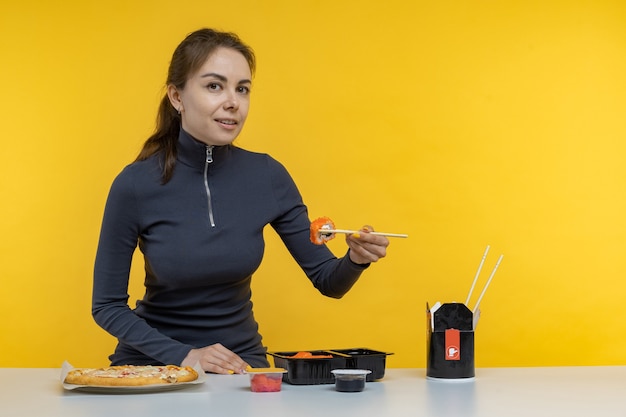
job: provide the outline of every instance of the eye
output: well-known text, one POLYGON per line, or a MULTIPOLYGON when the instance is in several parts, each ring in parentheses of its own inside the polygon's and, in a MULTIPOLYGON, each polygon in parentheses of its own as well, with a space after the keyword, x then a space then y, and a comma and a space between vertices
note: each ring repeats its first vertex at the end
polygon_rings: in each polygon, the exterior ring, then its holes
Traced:
POLYGON ((250 94, 250 87, 246 86, 240 86, 237 88, 237 92, 241 94, 246 95, 250 94))
POLYGON ((221 89, 221 85, 218 83, 217 83, 211 82, 213 83, 209 83, 207 86, 208 89, 214 91, 218 91, 221 89))

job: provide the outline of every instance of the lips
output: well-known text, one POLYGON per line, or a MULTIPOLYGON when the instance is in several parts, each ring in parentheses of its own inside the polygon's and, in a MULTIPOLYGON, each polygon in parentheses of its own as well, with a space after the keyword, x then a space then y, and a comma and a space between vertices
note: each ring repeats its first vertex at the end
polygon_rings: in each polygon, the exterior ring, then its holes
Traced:
POLYGON ((234 126, 238 124, 239 123, 235 120, 231 119, 215 119, 216 122, 225 125, 230 126, 234 126))

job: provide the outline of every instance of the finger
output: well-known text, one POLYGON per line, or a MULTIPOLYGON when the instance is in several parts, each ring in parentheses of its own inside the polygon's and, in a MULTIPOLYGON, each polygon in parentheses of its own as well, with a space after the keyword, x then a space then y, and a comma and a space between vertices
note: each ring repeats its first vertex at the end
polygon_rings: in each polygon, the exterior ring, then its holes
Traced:
POLYGON ((386 253, 386 249, 389 245, 389 241, 386 236, 373 235, 368 232, 363 232, 358 237, 351 235, 346 237, 348 245, 356 247, 361 247, 368 251, 381 255, 383 255, 386 253))
POLYGON ((357 238, 361 237, 362 232, 368 233, 373 231, 374 230, 372 226, 366 225, 362 227, 358 231, 346 236, 351 236, 355 238, 357 238))
POLYGON ((203 359, 205 362, 207 367, 209 367, 211 372, 226 374, 227 373, 242 373, 248 364, 236 354, 220 344, 215 344, 202 349, 203 353, 203 359))
POLYGON ((384 249, 383 250, 376 248, 369 249, 363 246, 359 246, 357 250, 359 250, 358 254, 369 262, 376 262, 386 256, 384 249))
POLYGON ((237 374, 244 373, 246 368, 248 365, 243 361, 235 363, 231 362, 226 362, 212 358, 205 358, 204 362, 200 364, 205 371, 214 373, 219 374, 237 374))
POLYGON ((377 262, 380 259, 386 256, 386 249, 384 246, 372 245, 365 243, 356 243, 353 242, 349 243, 350 251, 350 258, 356 263, 364 264, 365 263, 377 262))
POLYGON ((244 373, 248 365, 245 361, 237 357, 233 359, 227 360, 223 360, 213 361, 213 363, 218 369, 219 373, 228 374, 239 374, 244 373))
POLYGON ((361 233, 349 235, 352 237, 358 239, 363 237, 362 241, 380 245, 385 247, 389 245, 389 241, 387 237, 382 235, 373 234, 374 228, 369 225, 364 225, 360 230, 361 233))

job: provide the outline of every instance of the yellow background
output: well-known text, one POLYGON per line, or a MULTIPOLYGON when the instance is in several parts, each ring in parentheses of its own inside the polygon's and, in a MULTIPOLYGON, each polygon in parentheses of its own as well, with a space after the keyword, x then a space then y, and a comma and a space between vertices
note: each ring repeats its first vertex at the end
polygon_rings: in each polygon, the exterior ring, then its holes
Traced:
MULTIPOLYGON (((90 313, 92 268, 104 203, 113 177, 132 160, 152 129, 171 52, 187 33, 204 26, 233 31, 254 47, 259 59, 251 113, 238 145, 269 153, 288 166, 314 216, 328 215, 342 228, 356 228, 371 222, 378 230, 410 234, 409 239, 393 239, 386 259, 372 266, 349 294, 339 301, 323 298, 312 287, 270 228, 267 232, 267 257, 252 281, 255 312, 269 350, 364 347, 396 353, 387 362, 389 367, 425 367, 425 302, 464 301, 486 245, 491 246, 471 307, 500 254, 505 256, 481 304, 482 316, 476 335, 476 366, 596 365, 626 364, 626 255, 626 4, 622 1, 455 1, 359 0, 206 2, 202 1, 3 1, 0 7, 1 152, 0 175, 0 367, 58 367, 65 359, 77 366, 104 365, 116 341, 93 322, 90 313)), ((131 299, 141 297, 141 263, 133 267, 131 299)), ((340 237, 329 244, 336 255, 343 255, 346 245, 340 237)))

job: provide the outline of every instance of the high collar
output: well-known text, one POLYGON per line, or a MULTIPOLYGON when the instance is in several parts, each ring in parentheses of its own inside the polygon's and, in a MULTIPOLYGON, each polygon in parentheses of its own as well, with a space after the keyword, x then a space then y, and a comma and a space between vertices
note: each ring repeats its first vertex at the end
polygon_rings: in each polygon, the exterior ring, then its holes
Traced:
MULTIPOLYGON (((207 149, 209 146, 197 140, 181 128, 180 131, 177 146, 177 160, 186 165, 203 170, 207 157, 207 149)), ((224 162, 228 155, 232 145, 224 145, 222 146, 212 146, 212 154, 213 160, 212 165, 218 165, 224 162)))

